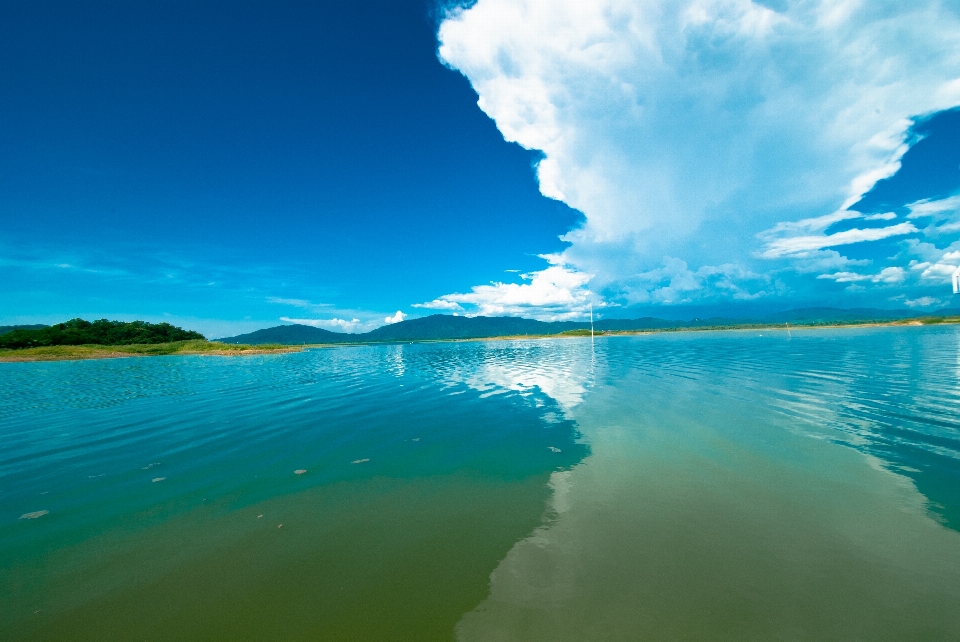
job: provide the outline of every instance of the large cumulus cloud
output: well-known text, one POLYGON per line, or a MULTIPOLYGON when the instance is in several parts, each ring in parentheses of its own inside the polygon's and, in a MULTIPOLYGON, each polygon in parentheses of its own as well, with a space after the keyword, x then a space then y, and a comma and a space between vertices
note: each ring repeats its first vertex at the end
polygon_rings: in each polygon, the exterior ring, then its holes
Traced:
MULTIPOLYGON (((643 300, 663 284, 643 284, 643 276, 682 260, 699 270, 745 273, 758 284, 756 292, 773 290, 754 271, 761 249, 757 235, 786 221, 829 215, 851 205, 877 181, 894 173, 906 148, 912 118, 960 105, 960 4, 934 1, 772 0, 763 3, 746 0, 479 0, 468 8, 451 11, 439 28, 439 57, 468 78, 479 96, 479 107, 494 120, 505 139, 544 153, 537 172, 542 193, 584 212, 585 224, 565 236, 572 244, 559 261, 570 269, 592 275, 591 288, 625 300, 643 300)), ((891 236, 906 230, 908 224, 892 221, 891 236)))

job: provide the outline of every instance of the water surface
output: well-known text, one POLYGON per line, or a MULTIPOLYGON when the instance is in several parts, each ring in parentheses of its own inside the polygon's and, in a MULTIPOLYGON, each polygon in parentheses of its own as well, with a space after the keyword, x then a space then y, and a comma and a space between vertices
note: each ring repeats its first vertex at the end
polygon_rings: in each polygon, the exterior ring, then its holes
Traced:
POLYGON ((960 335, 954 327, 702 333, 613 338, 353 347, 260 357, 166 357, 80 362, 0 364, 0 638, 15 640, 205 639, 292 640, 771 640, 955 640, 960 623, 960 335), (49 510, 34 520, 19 516, 49 510))

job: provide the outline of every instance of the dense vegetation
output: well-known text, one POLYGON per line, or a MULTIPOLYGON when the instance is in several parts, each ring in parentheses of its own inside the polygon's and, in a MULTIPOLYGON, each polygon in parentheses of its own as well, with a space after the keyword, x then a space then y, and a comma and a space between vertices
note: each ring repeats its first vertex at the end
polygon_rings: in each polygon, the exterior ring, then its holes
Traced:
POLYGON ((101 345, 110 346, 136 344, 155 344, 194 340, 205 340, 203 335, 165 323, 154 324, 142 321, 127 322, 111 321, 103 319, 92 322, 77 318, 63 323, 37 329, 18 329, 0 336, 0 348, 17 349, 52 346, 81 345, 101 345))

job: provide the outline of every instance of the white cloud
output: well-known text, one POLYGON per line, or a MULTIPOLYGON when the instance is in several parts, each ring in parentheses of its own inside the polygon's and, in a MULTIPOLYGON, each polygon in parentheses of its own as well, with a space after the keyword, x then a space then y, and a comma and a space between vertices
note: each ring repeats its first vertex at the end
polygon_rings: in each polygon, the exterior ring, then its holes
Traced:
POLYGON ((425 303, 413 304, 412 307, 421 308, 441 310, 451 310, 462 311, 463 309, 457 302, 441 299, 437 299, 425 303))
POLYGON ((798 256, 802 257, 812 252, 823 248, 884 239, 889 237, 914 233, 918 231, 911 223, 901 223, 893 226, 881 228, 852 229, 829 235, 822 235, 800 236, 776 239, 768 241, 761 257, 771 259, 798 256))
POLYGON ((906 300, 905 304, 910 307, 930 307, 935 305, 939 306, 944 304, 943 300, 929 296, 925 296, 914 300, 906 300))
MULTIPOLYGON (((953 273, 960 264, 960 251, 936 251, 932 254, 939 255, 935 259, 926 261, 911 261, 909 266, 911 270, 919 272, 921 281, 926 280, 941 283, 950 283, 953 273)), ((932 246, 926 248, 922 248, 929 252, 928 248, 932 246)))
POLYGON ((761 275, 747 272, 735 265, 730 264, 719 266, 703 266, 695 271, 690 269, 686 262, 674 257, 664 257, 662 267, 640 273, 623 281, 622 297, 629 303, 657 303, 670 304, 687 303, 697 298, 712 298, 720 295, 739 300, 752 300, 767 295, 768 291, 756 288, 757 285, 767 285, 769 280, 761 275), (744 285, 753 281, 753 292, 744 285))
POLYGON ((960 241, 955 242, 946 248, 938 248, 932 243, 911 239, 906 244, 907 254, 919 258, 909 261, 908 269, 915 274, 919 284, 923 285, 947 287, 951 284, 952 275, 960 263, 960 241))
POLYGON ((329 318, 292 318, 285 316, 279 318, 283 321, 304 325, 351 333, 366 332, 381 326, 385 323, 394 323, 402 320, 407 316, 399 310, 395 315, 384 317, 382 312, 356 309, 342 309, 326 303, 315 303, 306 299, 274 297, 267 297, 268 303, 297 307, 316 315, 322 315, 329 318))
POLYGON ((351 333, 360 332, 364 332, 375 328, 378 324, 369 322, 365 323, 356 317, 351 320, 337 318, 325 319, 304 319, 298 318, 280 317, 280 320, 285 322, 351 333))
MULTIPOLYGON (((747 273, 756 234, 775 227, 766 251, 775 256, 807 259, 834 245, 874 240, 915 230, 910 224, 824 236, 815 234, 837 220, 862 216, 844 211, 878 180, 897 171, 912 118, 960 104, 960 21, 954 7, 935 0, 880 2, 782 0, 768 7, 749 0, 551 0, 479 0, 469 8, 455 10, 440 26, 440 58, 468 78, 479 95, 478 106, 494 120, 505 139, 544 153, 536 171, 542 193, 584 212, 585 224, 564 237, 573 244, 562 256, 566 271, 591 274, 594 291, 630 291, 622 282, 656 269, 661 256, 674 256, 694 266, 738 264, 747 273), (788 218, 805 218, 799 223, 774 225, 788 218)), ((678 281, 670 294, 693 293, 678 281)))
POLYGON ((892 266, 883 269, 877 274, 869 275, 850 272, 845 271, 832 274, 821 274, 816 278, 823 279, 833 280, 839 283, 850 283, 866 281, 891 285, 902 283, 906 277, 906 273, 904 269, 898 266, 892 266))
POLYGON ((470 292, 445 295, 436 300, 414 306, 437 309, 463 309, 465 305, 470 307, 469 316, 524 316, 545 320, 558 320, 580 318, 587 314, 591 303, 595 298, 586 287, 591 275, 571 269, 555 256, 543 256, 552 265, 541 271, 520 275, 525 283, 493 283, 489 285, 474 286, 470 292))

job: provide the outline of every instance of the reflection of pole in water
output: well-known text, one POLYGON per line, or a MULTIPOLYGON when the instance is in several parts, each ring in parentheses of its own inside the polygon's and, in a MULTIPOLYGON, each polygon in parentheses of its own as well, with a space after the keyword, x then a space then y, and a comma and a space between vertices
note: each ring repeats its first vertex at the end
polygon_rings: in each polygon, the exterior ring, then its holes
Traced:
POLYGON ((591 300, 590 307, 590 312, 591 332, 591 336, 592 342, 594 339, 594 328, 593 309, 593 305, 591 300))

